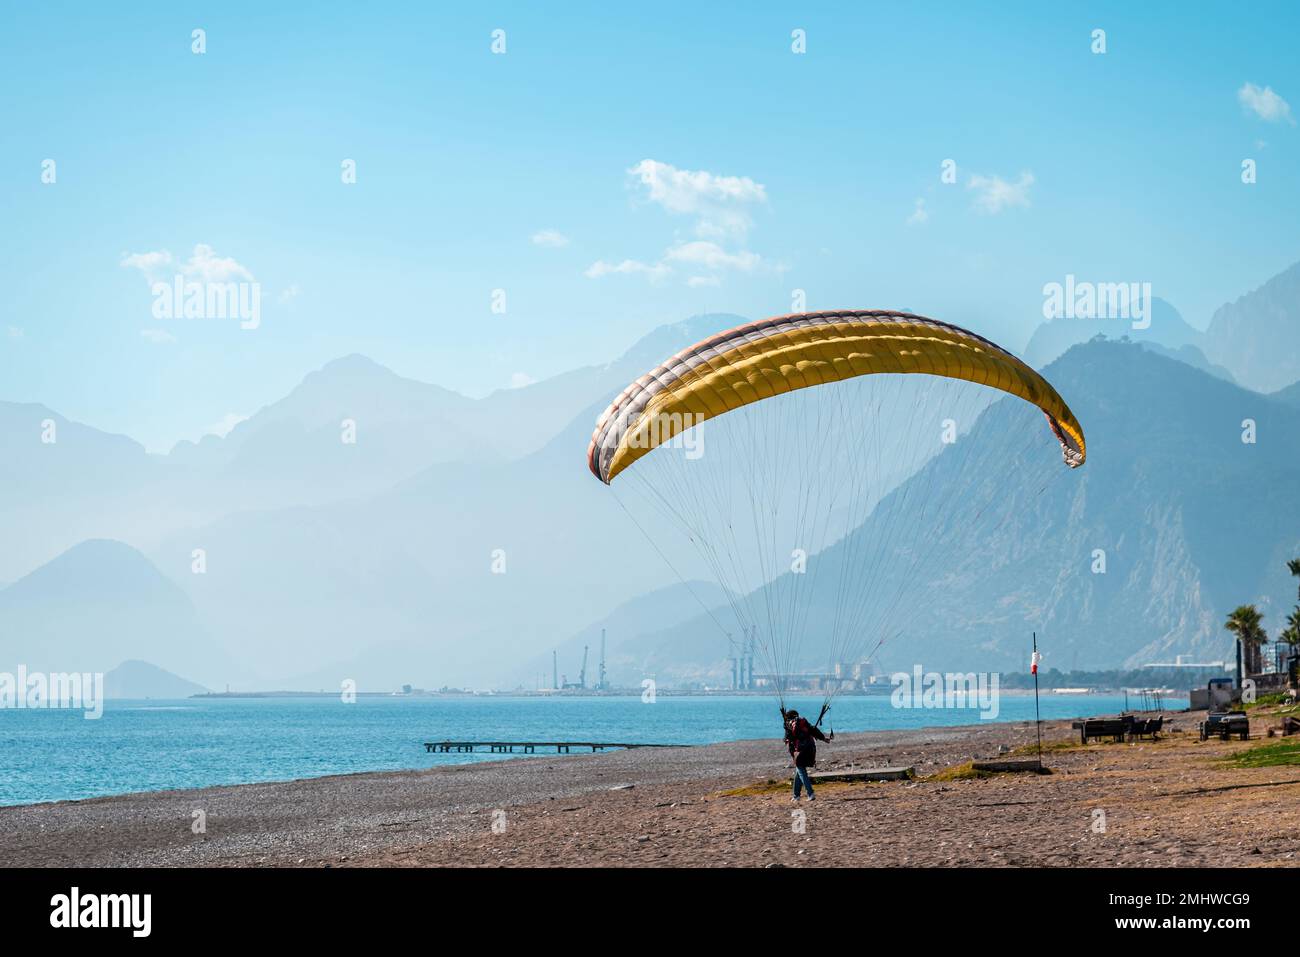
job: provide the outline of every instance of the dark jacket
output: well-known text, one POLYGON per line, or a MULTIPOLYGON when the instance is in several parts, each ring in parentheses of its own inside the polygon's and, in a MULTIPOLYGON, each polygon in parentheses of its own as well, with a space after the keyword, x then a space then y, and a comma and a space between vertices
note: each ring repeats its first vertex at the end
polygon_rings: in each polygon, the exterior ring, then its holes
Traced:
POLYGON ((797 767, 814 767, 816 759, 816 740, 827 741, 822 731, 802 717, 798 717, 792 727, 787 722, 785 741, 797 767))

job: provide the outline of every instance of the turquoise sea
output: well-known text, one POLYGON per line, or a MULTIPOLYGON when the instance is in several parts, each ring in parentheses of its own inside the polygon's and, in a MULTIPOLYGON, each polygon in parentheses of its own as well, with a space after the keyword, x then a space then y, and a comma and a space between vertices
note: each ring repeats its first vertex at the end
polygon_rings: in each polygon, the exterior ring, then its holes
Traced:
MULTIPOLYGON (((279 780, 364 771, 425 768, 442 764, 501 759, 493 754, 427 754, 423 742, 447 739, 494 740, 569 740, 699 744, 731 740, 781 737, 780 719, 774 699, 754 696, 691 697, 660 695, 653 704, 636 697, 363 697, 348 705, 336 698, 282 698, 109 701, 100 719, 87 721, 79 710, 0 710, 0 804, 20 804, 154 790, 279 780)), ((879 730, 978 723, 982 718, 976 709, 898 709, 883 695, 837 699, 827 725, 838 731, 879 730)), ((1042 696, 1044 719, 1115 713, 1125 707, 1123 695, 1042 696)), ((1003 694, 997 721, 1033 720, 1033 695, 1003 694)), ((820 700, 791 700, 802 712, 815 714, 820 700)), ((1186 708, 1187 700, 1172 699, 1165 708, 1186 708)))

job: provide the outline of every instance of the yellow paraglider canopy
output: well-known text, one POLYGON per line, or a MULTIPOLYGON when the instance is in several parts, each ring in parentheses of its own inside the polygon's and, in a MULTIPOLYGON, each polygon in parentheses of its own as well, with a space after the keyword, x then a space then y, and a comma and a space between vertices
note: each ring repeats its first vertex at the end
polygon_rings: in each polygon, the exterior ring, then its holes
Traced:
POLYGON ((917 315, 890 311, 837 311, 789 315, 753 322, 716 335, 686 349, 629 385, 599 419, 588 450, 589 469, 606 484, 648 452, 701 421, 777 395, 858 376, 884 373, 933 375, 978 383, 1021 398, 1041 408, 1061 445, 1065 463, 1073 469, 1085 463, 1086 447, 1081 425, 1058 393, 1039 373, 999 346, 962 328, 917 315))

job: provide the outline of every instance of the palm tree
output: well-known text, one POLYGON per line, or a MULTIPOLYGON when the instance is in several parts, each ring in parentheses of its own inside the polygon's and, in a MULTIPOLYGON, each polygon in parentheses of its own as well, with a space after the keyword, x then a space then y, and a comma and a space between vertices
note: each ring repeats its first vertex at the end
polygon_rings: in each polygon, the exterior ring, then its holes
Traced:
POLYGON ((1287 626, 1277 637, 1278 642, 1285 642, 1291 646, 1287 657, 1287 669, 1290 681, 1294 682, 1296 677, 1295 673, 1297 661, 1296 649, 1300 644, 1300 605, 1288 615, 1287 626))
POLYGON ((1287 627, 1278 634, 1276 641, 1295 645, 1300 644, 1300 607, 1288 614, 1287 623, 1287 627))
POLYGON ((1236 636, 1240 651, 1244 653, 1246 674, 1259 674, 1260 668, 1261 646, 1269 641, 1262 624, 1262 616, 1254 605, 1243 605, 1235 609, 1228 617, 1225 623, 1225 628, 1236 636))
MULTIPOLYGON (((1288 663, 1288 669, 1291 674, 1290 679, 1294 684, 1296 678, 1296 669, 1297 665, 1296 648, 1300 643, 1300 605, 1299 603, 1288 617, 1288 626, 1279 638, 1291 644, 1291 651, 1288 663)), ((1289 572, 1298 579, 1300 579, 1300 558, 1287 561, 1289 572)))

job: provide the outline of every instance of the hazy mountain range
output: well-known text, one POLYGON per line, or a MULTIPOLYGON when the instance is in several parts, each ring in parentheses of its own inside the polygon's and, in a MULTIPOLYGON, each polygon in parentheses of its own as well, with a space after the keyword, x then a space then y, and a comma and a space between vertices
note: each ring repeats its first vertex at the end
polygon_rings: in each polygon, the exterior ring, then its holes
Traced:
POLYGON ((181 443, 167 456, 148 455, 138 443, 67 421, 42 406, 0 403, 0 433, 7 507, 0 511, 0 536, 14 546, 0 553, 11 613, 0 600, 0 656, 28 655, 31 667, 53 655, 81 659, 92 649, 95 670, 138 656, 216 688, 229 681, 336 687, 341 672, 366 684, 460 676, 492 654, 552 640, 670 574, 647 552, 613 565, 592 545, 593 513, 611 521, 616 507, 584 467, 585 448, 597 414, 626 383, 665 356, 743 319, 713 314, 662 327, 636 344, 618 361, 475 400, 399 377, 359 355, 329 363, 286 397, 239 424, 228 436, 181 443), (83 622, 62 608, 44 615, 38 604, 77 605, 89 556, 168 583, 198 625, 179 627, 170 601, 153 621, 145 614, 154 593, 141 585, 118 590, 119 613, 83 622), (192 638, 213 652, 198 665, 175 666, 192 638), (490 574, 492 554, 504 551, 505 575, 490 574), (344 419, 356 423, 356 444, 342 442, 344 419), (151 653, 172 643, 170 655, 151 653))
MULTIPOLYGON (((364 687, 532 684, 549 672, 549 649, 563 647, 561 670, 575 677, 583 643, 596 647, 602 622, 609 632, 611 671, 628 681, 642 671, 698 680, 725 672, 726 643, 699 606, 722 603, 717 587, 692 581, 694 597, 632 527, 619 502, 586 471, 584 453, 597 414, 628 381, 674 352, 743 318, 714 314, 659 328, 614 361, 475 400, 401 377, 359 355, 332 362, 228 433, 152 456, 132 440, 73 423, 39 405, 0 402, 0 581, 0 662, 54 670, 106 670, 135 658, 208 686, 334 688, 347 676, 364 687)), ((1281 560, 1300 543, 1294 496, 1300 434, 1300 291, 1295 268, 1218 312, 1204 334, 1157 300, 1147 336, 1070 319, 1044 324, 1028 344, 1087 427, 1091 455, 1078 480, 1031 506, 1049 517, 1050 537, 989 543, 962 542, 960 529, 946 529, 952 554, 977 555, 986 544, 1000 548, 1006 561, 931 569, 946 585, 925 607, 904 660, 967 667, 1019 667, 1026 629, 1052 633, 1056 667, 1117 665, 1177 654, 1225 655, 1224 613, 1245 600, 1284 602, 1294 591, 1281 560), (1108 551, 1107 575, 1089 573, 1088 558, 1096 547, 1108 551), (1257 420, 1258 442, 1240 442, 1245 418, 1257 420), (1100 332, 1113 339, 1127 334, 1142 346, 1088 341, 1100 332)), ((983 415, 974 438, 996 448, 998 405, 983 415)), ((889 516, 888 498, 860 534, 889 516)))
POLYGON ((1144 328, 1133 320, 1122 318, 1086 318, 1060 317, 1048 320, 1037 327, 1025 347, 1023 358, 1032 366, 1041 369, 1067 351, 1071 346, 1085 342, 1099 335, 1116 339, 1123 337, 1159 350, 1186 350, 1185 356, 1196 357, 1194 363, 1209 364, 1199 346, 1203 337, 1201 333, 1185 321, 1174 306, 1159 297, 1153 297, 1150 306, 1149 324, 1144 328))
POLYGON ((1274 392, 1300 381, 1300 262, 1240 298, 1217 309, 1204 332, 1188 324, 1174 306, 1159 297, 1152 297, 1149 326, 1136 329, 1132 320, 1116 318, 1081 319, 1060 317, 1044 323, 1032 335, 1023 354, 1027 362, 1040 369, 1070 348, 1099 334, 1112 338, 1124 337, 1165 354, 1171 354, 1187 363, 1260 392, 1274 392))

